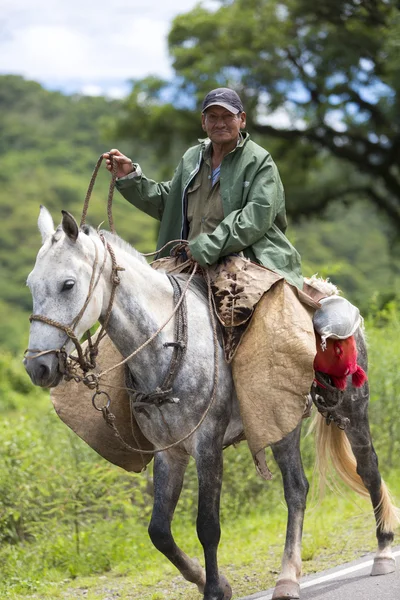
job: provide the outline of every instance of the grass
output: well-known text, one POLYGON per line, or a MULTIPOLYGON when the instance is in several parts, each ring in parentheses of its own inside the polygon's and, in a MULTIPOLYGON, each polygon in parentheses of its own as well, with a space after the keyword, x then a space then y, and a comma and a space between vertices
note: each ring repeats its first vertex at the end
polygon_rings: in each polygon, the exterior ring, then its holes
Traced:
MULTIPOLYGON (((87 600, 200 600, 196 587, 184 580, 167 560, 153 548, 147 535, 146 526, 132 519, 119 524, 99 522, 90 535, 99 540, 98 548, 100 564, 101 552, 107 552, 112 558, 109 571, 87 577, 66 578, 61 576, 61 570, 48 571, 41 582, 31 583, 36 588, 33 593, 26 587, 10 589, 1 597, 13 598, 28 598, 44 600, 69 600, 83 598, 87 600), (108 548, 103 547, 103 543, 108 543, 108 548)), ((236 598, 273 587, 279 571, 284 542, 286 519, 286 509, 282 500, 269 513, 262 506, 255 506, 250 514, 235 519, 231 516, 222 523, 222 536, 219 553, 220 568, 230 581, 236 598)), ((340 495, 330 491, 318 505, 311 500, 306 514, 303 541, 303 574, 314 573, 354 559, 374 550, 375 546, 374 520, 369 501, 357 498, 352 492, 340 495)), ((188 554, 202 561, 202 551, 195 534, 195 526, 186 519, 178 520, 174 525, 174 533, 178 543, 188 554)), ((388 482, 398 498, 400 490, 395 475, 388 482)), ((278 481, 269 485, 280 485, 278 481)))
MULTIPOLYGON (((151 507, 151 467, 145 474, 133 476, 102 460, 62 424, 50 406, 48 397, 31 387, 18 360, 3 355, 0 359, 0 405, 2 409, 0 458, 0 598, 50 600, 199 600, 200 596, 194 586, 184 581, 171 564, 153 547, 146 533, 151 507)), ((273 587, 279 572, 286 526, 286 510, 279 474, 268 484, 257 476, 245 443, 236 448, 229 448, 225 454, 224 486, 221 509, 222 537, 219 552, 220 567, 230 581, 236 598, 273 587)), ((342 495, 329 491, 319 504, 309 496, 303 539, 303 573, 314 573, 358 557, 375 549, 375 526, 370 502, 347 492, 342 495)), ((384 475, 398 505, 400 501, 400 481, 397 475, 397 458, 400 445, 400 422, 398 415, 400 340, 400 318, 396 307, 389 308, 369 324, 371 401, 370 409, 373 437, 384 475)), ((195 470, 192 462, 188 470, 174 525, 174 531, 178 544, 190 555, 202 561, 202 551, 195 532, 197 489, 195 470)), ((311 437, 303 439, 302 455, 308 472, 312 470, 313 456, 311 437)))

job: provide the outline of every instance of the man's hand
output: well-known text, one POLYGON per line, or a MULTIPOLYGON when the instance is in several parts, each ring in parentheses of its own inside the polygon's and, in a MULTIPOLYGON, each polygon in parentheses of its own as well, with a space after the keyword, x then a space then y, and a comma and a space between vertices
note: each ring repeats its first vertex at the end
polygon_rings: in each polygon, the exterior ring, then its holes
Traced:
POLYGON ((117 164, 117 173, 116 171, 117 178, 119 178, 127 175, 135 170, 131 159, 123 154, 117 149, 112 149, 108 152, 103 154, 103 158, 105 159, 106 168, 112 173, 112 165, 115 160, 117 164))
POLYGON ((190 250, 189 245, 187 245, 186 250, 185 248, 187 257, 189 260, 194 260, 192 254, 190 250))
POLYGON ((188 242, 185 241, 173 247, 170 252, 170 255, 174 257, 180 258, 181 262, 185 262, 188 260, 194 260, 191 252, 189 248, 188 242))

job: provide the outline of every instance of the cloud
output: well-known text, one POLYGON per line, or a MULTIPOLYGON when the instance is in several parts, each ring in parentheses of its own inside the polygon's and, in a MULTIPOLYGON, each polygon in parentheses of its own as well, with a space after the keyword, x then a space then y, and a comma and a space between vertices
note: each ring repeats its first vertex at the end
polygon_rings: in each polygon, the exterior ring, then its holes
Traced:
POLYGON ((96 92, 117 96, 127 91, 127 80, 153 74, 166 78, 172 75, 166 40, 173 16, 193 9, 197 0, 116 0, 109 2, 102 0, 54 0, 50 3, 46 0, 2 0, 0 48, 0 74, 20 74, 27 78, 36 80, 54 89, 68 89, 72 91, 75 86, 92 94, 96 92))

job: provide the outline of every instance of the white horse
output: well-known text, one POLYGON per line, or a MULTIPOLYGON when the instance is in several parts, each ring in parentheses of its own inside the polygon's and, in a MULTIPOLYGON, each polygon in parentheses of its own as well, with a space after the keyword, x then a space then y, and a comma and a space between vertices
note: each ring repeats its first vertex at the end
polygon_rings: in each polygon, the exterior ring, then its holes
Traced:
MULTIPOLYGON (((156 454, 154 466, 154 505, 149 530, 153 543, 179 570, 187 580, 196 584, 206 600, 229 600, 232 595, 230 585, 218 569, 217 550, 220 537, 219 509, 223 464, 223 448, 239 437, 243 429, 229 365, 224 360, 222 348, 218 345, 219 377, 215 400, 201 425, 196 427, 209 405, 213 387, 214 359, 213 333, 207 301, 199 286, 189 286, 187 294, 188 340, 184 359, 173 384, 173 395, 180 402, 148 403, 145 410, 135 412, 135 416, 144 434, 158 449, 176 443, 173 448, 156 454), (196 462, 199 484, 197 533, 204 550, 205 570, 176 545, 171 532, 171 521, 178 501, 189 456, 193 456, 196 462), (197 430, 188 438, 180 442, 191 429, 197 430)), ((33 310, 40 320, 32 320, 28 350, 25 362, 26 368, 34 384, 44 387, 56 386, 62 377, 59 367, 59 350, 64 347, 70 352, 73 342, 66 336, 67 326, 75 325, 74 333, 78 339, 98 321, 105 322, 112 292, 112 261, 104 240, 112 247, 118 264, 123 270, 107 325, 108 335, 124 357, 128 357, 157 331, 174 309, 173 290, 166 274, 152 269, 139 253, 115 235, 103 232, 103 240, 96 231, 86 226, 80 230, 74 218, 64 210, 62 224, 55 231, 51 215, 42 207, 38 221, 43 243, 28 281, 33 297, 33 310), (93 293, 89 291, 97 277, 97 283, 93 293), (66 325, 64 330, 53 323, 66 325), (77 324, 75 317, 81 313, 77 324)), ((394 561, 390 549, 397 517, 379 473, 369 431, 367 412, 369 394, 366 384, 361 390, 349 387, 341 404, 341 416, 351 419, 345 434, 333 425, 328 428, 321 417, 319 429, 324 446, 332 440, 331 447, 346 480, 354 489, 371 497, 377 523, 378 550, 372 574, 382 574, 394 571, 394 561), (346 434, 357 461, 353 457, 346 434)), ((274 594, 274 600, 299 598, 299 579, 301 572, 301 537, 308 485, 301 462, 299 442, 301 423, 293 432, 271 448, 282 473, 288 513, 286 541, 281 569, 274 594)), ((174 341, 174 327, 171 320, 158 336, 128 363, 135 388, 146 394, 154 392, 165 378, 169 368, 171 355, 174 341)), ((366 369, 366 350, 361 332, 357 336, 360 363, 366 369)), ((329 404, 333 392, 321 389, 317 390, 329 404)))

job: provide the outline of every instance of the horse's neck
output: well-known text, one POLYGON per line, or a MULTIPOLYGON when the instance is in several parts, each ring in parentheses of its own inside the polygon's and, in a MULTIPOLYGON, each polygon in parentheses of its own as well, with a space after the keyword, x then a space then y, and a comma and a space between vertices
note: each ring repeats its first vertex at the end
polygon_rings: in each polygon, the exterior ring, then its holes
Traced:
MULTIPOLYGON (((153 335, 167 319, 173 310, 173 292, 167 276, 154 270, 150 266, 119 248, 114 248, 117 264, 125 269, 120 274, 120 282, 117 287, 109 321, 107 331, 111 339, 122 355, 126 358, 153 335)), ((160 335, 128 363, 131 370, 137 380, 145 380, 146 385, 158 384, 157 367, 162 367, 168 358, 162 343, 166 337, 172 337, 173 319, 163 330, 160 335)), ((100 321, 104 323, 105 313, 104 309, 100 321)))

